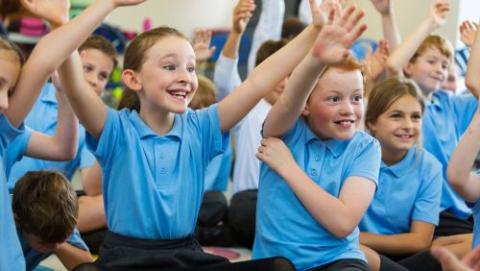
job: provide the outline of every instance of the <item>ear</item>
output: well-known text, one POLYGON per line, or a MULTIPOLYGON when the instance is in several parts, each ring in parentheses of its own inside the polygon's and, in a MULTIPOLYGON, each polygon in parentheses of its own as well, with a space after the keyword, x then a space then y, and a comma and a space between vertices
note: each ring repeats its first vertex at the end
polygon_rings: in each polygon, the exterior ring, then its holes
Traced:
POLYGON ((309 106, 308 102, 307 102, 302 112, 302 116, 306 117, 309 116, 310 113, 309 106))
POLYGON ((371 122, 366 122, 365 120, 365 128, 369 131, 372 136, 374 136, 376 132, 377 128, 376 124, 371 122))
POLYGON ((122 73, 122 80, 125 85, 130 89, 134 91, 140 91, 142 88, 142 81, 138 74, 134 71, 130 69, 125 69, 122 73))
POLYGON ((413 70, 413 65, 410 61, 403 70, 403 71, 405 74, 406 75, 409 77, 411 77, 413 70))

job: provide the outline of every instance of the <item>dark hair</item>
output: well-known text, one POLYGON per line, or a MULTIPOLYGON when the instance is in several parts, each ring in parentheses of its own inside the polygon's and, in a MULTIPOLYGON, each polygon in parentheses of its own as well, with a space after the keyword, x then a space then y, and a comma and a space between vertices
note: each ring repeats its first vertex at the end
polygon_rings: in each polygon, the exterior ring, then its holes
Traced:
POLYGON ((7 15, 20 11, 21 7, 22 7, 19 0, 0 0, 0 17, 4 17, 7 15))
POLYGON ((25 233, 31 234, 38 238, 43 242, 48 243, 62 243, 71 235, 77 223, 78 211, 78 205, 75 191, 64 176, 58 172, 38 171, 26 173, 16 184, 13 193, 12 207, 15 219, 18 228, 25 233))
POLYGON ((365 122, 367 129, 370 123, 375 123, 380 115, 384 113, 394 102, 404 96, 409 95, 415 98, 419 103, 423 112, 425 107, 424 98, 418 86, 413 80, 394 77, 381 82, 374 86, 368 96, 368 103, 365 118, 365 122))
POLYGON ((90 49, 94 49, 99 51, 110 57, 113 63, 113 66, 116 67, 118 63, 117 57, 117 53, 111 42, 102 36, 98 35, 91 35, 79 48, 78 50, 79 52, 90 49))
MULTIPOLYGON (((130 43, 125 52, 123 69, 125 70, 129 69, 138 72, 140 71, 142 66, 145 61, 145 53, 159 40, 165 37, 174 36, 188 40, 181 32, 173 28, 162 26, 143 33, 138 36, 130 43)), ((126 87, 122 93, 122 97, 117 108, 118 109, 128 108, 140 112, 140 101, 136 92, 126 87)))
POLYGON ((283 39, 292 39, 294 38, 305 29, 307 25, 300 20, 296 17, 288 17, 284 22, 282 26, 281 37, 283 39))
POLYGON ((2 50, 11 51, 16 55, 20 65, 21 65, 22 67, 25 62, 25 58, 24 54, 20 48, 14 44, 7 40, 0 37, 0 51, 2 50))
POLYGON ((257 66, 266 59, 270 56, 272 55, 280 49, 287 44, 288 40, 284 39, 276 41, 272 40, 265 41, 259 48, 256 55, 256 59, 255 66, 257 66))

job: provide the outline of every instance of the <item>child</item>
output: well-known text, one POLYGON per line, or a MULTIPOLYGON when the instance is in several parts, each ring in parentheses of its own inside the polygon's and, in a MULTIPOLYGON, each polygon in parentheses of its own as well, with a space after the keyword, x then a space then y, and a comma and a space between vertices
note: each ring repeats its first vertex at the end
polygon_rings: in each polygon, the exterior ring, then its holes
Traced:
POLYGON ((76 225, 78 214, 78 207, 77 198, 75 192, 64 176, 59 173, 53 172, 40 171, 38 172, 29 172, 16 183, 13 195, 12 206, 18 234, 21 244, 26 263, 26 270, 33 270, 43 259, 47 258, 50 254, 54 253, 66 267, 70 270, 79 264, 93 261, 85 243, 76 235, 72 234, 76 225))
MULTIPOLYGON (((473 248, 477 247, 480 243, 480 206, 478 202, 480 198, 480 182, 478 174, 471 173, 471 170, 480 148, 478 137, 480 133, 480 113, 478 109, 466 131, 456 148, 450 160, 448 167, 448 178, 449 182, 456 192, 468 202, 472 203, 473 207, 474 229, 473 248)), ((480 39, 480 30, 477 30, 477 34, 473 45, 472 50, 468 63, 466 78, 466 85, 469 90, 475 93, 480 92, 480 81, 478 77, 480 69, 480 39)))
POLYGON ((376 85, 368 96, 368 105, 365 117, 366 126, 372 136, 379 140, 382 152, 382 163, 380 169, 378 189, 372 202, 359 225, 360 232, 360 244, 367 247, 364 251, 367 257, 369 265, 372 270, 397 270, 396 264, 390 261, 396 261, 429 248, 431 244, 435 227, 438 223, 442 182, 442 170, 441 165, 431 154, 417 146, 421 133, 421 124, 424 107, 423 95, 413 81, 391 78, 376 85))
MULTIPOLYGON (((203 192, 204 173, 210 159, 224 150, 227 143, 225 133, 239 121, 279 80, 287 75, 305 54, 313 42, 320 26, 320 22, 309 27, 293 41, 257 68, 243 84, 218 104, 199 111, 187 110, 187 106, 196 91, 198 83, 195 72, 195 56, 189 42, 176 30, 166 27, 157 28, 139 35, 126 49, 122 79, 127 88, 125 93, 140 102, 134 107, 139 111, 126 109, 119 111, 108 109, 92 91, 85 91, 89 87, 82 77, 79 60, 75 54, 60 67, 60 76, 68 90, 68 95, 75 111, 88 132, 87 143, 94 152, 103 170, 103 189, 107 223, 110 232, 107 236, 100 252, 99 264, 111 267, 189 267, 193 265, 209 265, 225 261, 225 259, 203 253, 195 240, 191 236, 194 229, 203 192)), ((84 39, 111 6, 101 1, 95 3, 55 34, 69 41, 61 44, 62 50, 68 51, 84 39)))
POLYGON ((434 245, 445 245, 452 244, 452 248, 462 255, 466 252, 471 241, 472 224, 469 220, 471 212, 463 200, 452 189, 447 181, 447 167, 452 153, 478 107, 477 99, 471 95, 453 95, 440 89, 447 76, 449 66, 452 62, 453 50, 451 44, 445 39, 436 35, 429 35, 430 32, 436 29, 445 22, 449 7, 448 3, 438 0, 433 5, 429 15, 420 25, 390 56, 387 62, 390 69, 396 72, 404 72, 406 76, 414 80, 420 87, 424 95, 428 99, 423 120, 424 148, 432 154, 442 163, 444 183, 442 187, 442 193, 440 221, 435 232, 435 236, 442 236, 434 240, 434 245))
POLYGON ((357 125, 362 119, 364 82, 361 72, 361 64, 349 57, 348 47, 367 29, 365 25, 356 27, 363 14, 350 6, 341 18, 332 21, 332 12, 328 24, 323 27, 317 39, 316 44, 292 73, 284 92, 273 106, 264 123, 262 144, 258 149, 257 157, 265 163, 261 168, 257 210, 257 222, 253 258, 260 258, 277 255, 290 259, 298 270, 365 270, 369 270, 365 258, 358 245, 358 223, 369 205, 375 191, 380 163, 380 149, 376 140, 363 132, 357 132, 357 125))

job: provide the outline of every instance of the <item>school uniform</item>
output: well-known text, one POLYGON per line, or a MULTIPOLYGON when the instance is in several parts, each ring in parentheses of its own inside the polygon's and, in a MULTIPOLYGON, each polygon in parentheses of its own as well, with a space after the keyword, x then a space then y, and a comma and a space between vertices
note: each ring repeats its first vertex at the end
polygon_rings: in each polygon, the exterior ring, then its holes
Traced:
MULTIPOLYGON (((42 261, 50 256, 53 252, 46 253, 42 253, 37 251, 30 247, 23 235, 20 229, 17 229, 18 235, 21 245, 26 264, 26 270, 29 271, 34 269, 42 261)), ((74 231, 66 241, 69 244, 85 251, 89 251, 87 245, 83 241, 80 236, 79 230, 75 229, 74 231)))
MULTIPOLYGON (((108 228, 111 232, 100 251, 100 262, 110 241, 120 243, 125 240, 137 239, 139 246, 134 248, 141 251, 145 244, 161 241, 168 242, 178 240, 184 240, 193 234, 204 189, 205 171, 210 160, 216 155, 224 151, 228 143, 228 133, 222 134, 216 104, 196 112, 188 109, 184 114, 175 114, 173 127, 166 135, 160 136, 149 127, 140 117, 137 112, 126 109, 118 111, 108 108, 104 127, 98 140, 87 134, 87 145, 98 159, 103 171, 103 197, 108 228)), ((155 264, 155 263, 139 263, 132 257, 132 265, 155 264)), ((155 248, 162 249, 161 243, 155 248)))
POLYGON ((412 221, 420 221, 434 225, 438 224, 440 208, 441 191, 443 178, 441 165, 436 158, 426 151, 412 147, 401 161, 392 166, 388 166, 382 161, 380 169, 378 189, 370 206, 359 224, 360 231, 378 234, 387 235, 406 233, 410 232, 410 228, 412 221))
POLYGON ((12 190, 16 182, 29 171, 37 171, 41 170, 52 171, 58 171, 65 175, 69 181, 71 180, 77 167, 84 168, 93 166, 95 161, 94 155, 90 153, 85 146, 85 131, 83 126, 79 125, 78 135, 79 139, 78 144, 78 148, 76 156, 72 161, 51 161, 31 158, 24 156, 32 130, 50 135, 54 135, 57 127, 57 123, 58 103, 55 96, 55 88, 52 83, 47 83, 43 88, 39 98, 28 115, 25 121, 25 125, 29 128, 26 134, 19 136, 9 149, 7 154, 8 160, 7 162, 10 166, 8 178, 9 189, 12 190))
POLYGON ((7 181, 4 169, 4 164, 3 160, 7 148, 14 138, 23 132, 23 126, 17 129, 11 125, 5 115, 1 114, 0 119, 0 161, 0 187, 0 243, 2 248, 0 252, 0 270, 25 270, 25 262, 17 235, 12 212, 12 207, 7 185, 7 181))
MULTIPOLYGON (((319 270, 328 269, 330 265, 338 266, 343 261, 353 261, 366 267, 366 260, 358 245, 359 232, 358 228, 344 238, 340 239, 335 237, 325 228, 313 218, 284 180, 274 171, 262 163, 258 196, 256 233, 253 251, 253 259, 275 256, 285 257, 293 262, 297 270, 306 270, 312 268, 319 270)), ((376 186, 380 164, 380 149, 378 141, 364 132, 356 132, 350 140, 321 140, 311 131, 304 119, 300 118, 289 132, 283 136, 283 140, 290 150, 296 162, 316 184, 333 196, 338 197, 345 181, 350 177, 356 176, 366 178, 365 182, 373 182, 376 186)))
POLYGON ((472 214, 474 221, 473 240, 472 244, 472 248, 476 248, 480 243, 480 201, 478 201, 473 205, 472 210, 472 214))
MULTIPOLYGON (((427 103, 423 119, 423 142, 424 148, 437 158, 443 167, 443 172, 444 184, 442 188, 441 205, 441 210, 452 214, 456 217, 463 220, 467 218, 471 215, 471 211, 464 201, 449 185, 447 175, 448 162, 456 147, 462 135, 466 130, 477 109, 478 105, 477 99, 472 95, 453 95, 446 91, 438 90, 432 93, 432 101, 427 103)), ((442 225, 442 220, 439 224, 442 225)))

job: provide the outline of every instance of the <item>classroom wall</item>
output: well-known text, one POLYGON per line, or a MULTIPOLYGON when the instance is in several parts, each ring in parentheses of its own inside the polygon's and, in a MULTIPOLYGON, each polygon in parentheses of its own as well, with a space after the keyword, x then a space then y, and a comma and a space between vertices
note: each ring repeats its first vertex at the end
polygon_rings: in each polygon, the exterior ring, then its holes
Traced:
POLYGON ((215 28, 225 28, 231 25, 231 12, 236 2, 235 0, 150 0, 138 6, 120 8, 116 10, 107 18, 107 22, 112 24, 121 26, 126 29, 138 31, 142 30, 143 20, 147 17, 151 18, 154 26, 167 25, 177 29, 189 36, 193 33, 193 29, 198 27, 215 28))

